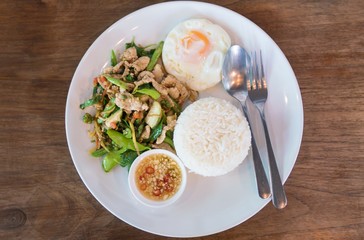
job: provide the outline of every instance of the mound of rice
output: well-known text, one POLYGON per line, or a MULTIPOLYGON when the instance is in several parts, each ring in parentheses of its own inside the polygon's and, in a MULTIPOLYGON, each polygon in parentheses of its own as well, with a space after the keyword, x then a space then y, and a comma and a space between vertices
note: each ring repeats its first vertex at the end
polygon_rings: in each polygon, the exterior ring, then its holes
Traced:
POLYGON ((174 142, 177 154, 183 162, 187 168, 196 173, 205 176, 217 176, 225 174, 236 168, 246 157, 251 144, 251 133, 247 122, 241 111, 229 102, 225 100, 212 97, 203 98, 191 104, 182 112, 177 121, 174 133, 174 142))

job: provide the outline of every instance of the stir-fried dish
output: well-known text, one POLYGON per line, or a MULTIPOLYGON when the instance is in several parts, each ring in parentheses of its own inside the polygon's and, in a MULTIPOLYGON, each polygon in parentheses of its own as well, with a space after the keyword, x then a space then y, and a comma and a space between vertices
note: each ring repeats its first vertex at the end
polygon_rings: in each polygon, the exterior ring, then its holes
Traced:
POLYGON ((177 118, 181 111, 183 104, 188 100, 193 101, 197 99, 197 92, 190 89, 172 75, 166 73, 161 62, 161 57, 163 42, 159 43, 156 48, 139 46, 133 41, 126 44, 126 50, 118 57, 112 50, 111 59, 111 66, 105 68, 101 74, 93 79, 93 90, 92 97, 80 105, 81 110, 91 106, 97 111, 93 114, 85 113, 82 120, 86 123, 93 124, 93 129, 89 134, 91 139, 95 144, 95 148, 91 154, 95 157, 103 157, 102 168, 107 172, 117 165, 129 168, 136 157, 142 152, 154 148, 160 148, 174 151, 173 138, 173 133, 177 118))

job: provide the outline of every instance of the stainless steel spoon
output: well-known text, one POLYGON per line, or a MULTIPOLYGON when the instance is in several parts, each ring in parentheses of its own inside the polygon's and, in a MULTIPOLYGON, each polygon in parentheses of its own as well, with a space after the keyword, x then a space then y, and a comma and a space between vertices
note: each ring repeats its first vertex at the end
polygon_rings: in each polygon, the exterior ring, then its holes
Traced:
MULTIPOLYGON (((249 54, 242 48, 237 45, 233 45, 228 51, 225 57, 222 70, 222 82, 225 89, 229 94, 238 100, 241 104, 244 113, 246 117, 250 126, 250 121, 246 103, 247 98, 248 94, 246 86, 246 81, 248 80, 249 68, 251 63, 249 54)), ((264 199, 269 197, 271 195, 269 183, 266 175, 264 169, 256 143, 253 135, 253 131, 251 131, 252 135, 252 149, 253 159, 256 176, 258 191, 260 197, 264 199)))

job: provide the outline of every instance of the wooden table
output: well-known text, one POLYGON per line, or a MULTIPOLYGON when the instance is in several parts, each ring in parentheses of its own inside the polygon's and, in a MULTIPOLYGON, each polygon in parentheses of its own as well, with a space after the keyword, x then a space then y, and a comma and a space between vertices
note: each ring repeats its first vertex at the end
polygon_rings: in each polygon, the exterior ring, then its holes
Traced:
MULTIPOLYGON (((129 13, 146 6, 163 1, 57 1, 53 0, 31 1, 0 1, 0 78, 1 82, 0 121, 1 140, 0 145, 0 239, 160 239, 161 237, 136 229, 116 218, 98 203, 87 190, 76 171, 67 148, 64 123, 65 106, 68 88, 77 64, 89 46, 108 26, 129 13)), ((274 39, 286 55, 294 70, 300 86, 304 107, 305 126, 301 149, 293 171, 285 185, 289 203, 285 210, 277 210, 270 204, 249 220, 229 230, 202 239, 364 239, 364 4, 363 0, 339 1, 324 0, 320 1, 263 1, 209 1, 235 11, 256 23, 274 39)))

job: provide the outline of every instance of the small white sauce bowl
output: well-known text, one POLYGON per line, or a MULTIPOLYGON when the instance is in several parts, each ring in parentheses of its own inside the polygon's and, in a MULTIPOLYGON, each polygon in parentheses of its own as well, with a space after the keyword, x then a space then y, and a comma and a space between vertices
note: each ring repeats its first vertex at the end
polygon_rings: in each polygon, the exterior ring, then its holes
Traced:
POLYGON ((145 152, 136 158, 130 168, 128 178, 129 188, 132 194, 135 198, 137 200, 144 205, 150 207, 157 208, 164 207, 170 205, 178 200, 183 193, 185 189, 187 180, 187 175, 185 167, 181 160, 173 153, 169 151, 161 149, 153 149, 145 152), (181 171, 181 183, 178 190, 174 195, 169 198, 165 200, 153 200, 146 197, 142 194, 138 188, 135 177, 137 168, 141 161, 147 157, 156 154, 163 154, 168 156, 175 161, 178 165, 181 171))

